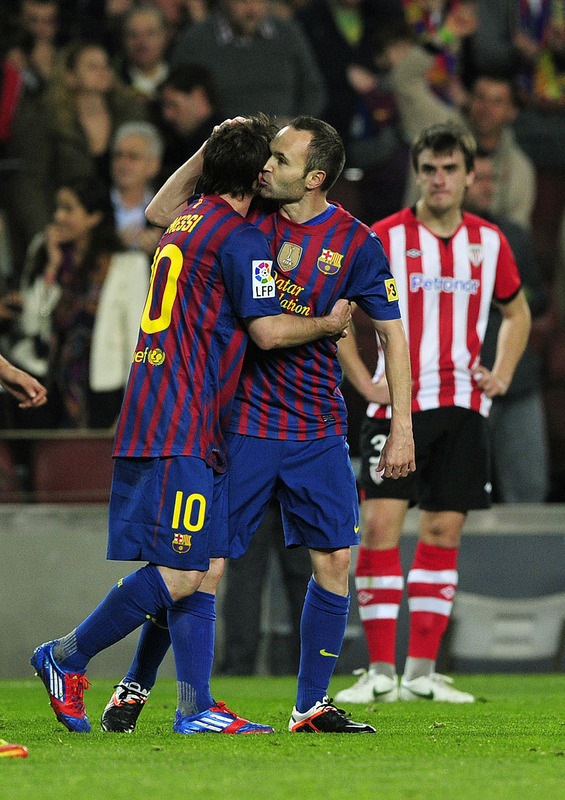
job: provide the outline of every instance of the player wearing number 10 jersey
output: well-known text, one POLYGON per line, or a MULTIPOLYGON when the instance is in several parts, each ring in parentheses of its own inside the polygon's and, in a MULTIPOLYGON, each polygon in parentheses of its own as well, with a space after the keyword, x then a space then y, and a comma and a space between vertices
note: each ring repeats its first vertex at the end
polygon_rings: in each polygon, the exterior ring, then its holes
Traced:
POLYGON ((220 130, 208 141, 202 176, 203 196, 186 208, 167 230, 156 253, 148 295, 116 437, 115 463, 110 504, 108 557, 120 560, 142 560, 150 563, 120 581, 86 620, 60 640, 46 643, 35 650, 31 661, 46 686, 56 717, 70 730, 87 733, 91 728, 83 705, 84 673, 90 658, 159 613, 166 611, 177 671, 178 704, 173 730, 183 734, 205 731, 236 733, 270 733, 274 729, 242 720, 211 698, 209 683, 213 660, 214 594, 228 544, 221 471, 226 467, 219 417, 229 409, 227 398, 240 373, 246 333, 238 318, 243 318, 250 336, 263 348, 306 342, 319 336, 340 335, 351 315, 345 301, 325 319, 296 320, 282 314, 271 272, 270 252, 265 237, 244 219, 256 187, 258 174, 267 156, 272 124, 263 116, 237 128, 220 130), (199 592, 204 576, 209 583, 199 592))
MULTIPOLYGON (((351 545, 358 540, 358 508, 356 486, 345 437, 345 406, 338 386, 341 375, 334 342, 326 340, 266 354, 251 345, 247 351, 228 429, 230 554, 236 557, 244 553, 273 496, 281 502, 286 544, 308 546, 314 574, 307 587, 301 623, 301 654, 296 705, 289 724, 290 731, 364 733, 375 732, 373 727, 349 720, 327 697, 329 682, 342 646, 349 607, 348 577, 351 545)), ((355 299, 370 315, 387 354, 387 371, 394 399, 391 437, 382 459, 384 472, 397 478, 414 469, 410 406, 410 376, 408 351, 392 278, 379 240, 369 229, 341 208, 327 201, 327 193, 344 167, 344 146, 336 130, 323 121, 302 116, 280 130, 271 143, 271 153, 261 173, 261 197, 281 205, 273 215, 257 212, 249 217, 266 233, 271 246, 276 285, 286 317, 306 320, 329 309, 338 298, 355 299)), ((145 625, 136 658, 125 679, 153 687, 157 667, 168 645, 166 634, 149 624, 145 625)), ((147 209, 150 221, 167 221, 198 173, 198 153, 156 194, 155 203, 147 209)), ((242 602, 250 587, 241 586, 242 602)))

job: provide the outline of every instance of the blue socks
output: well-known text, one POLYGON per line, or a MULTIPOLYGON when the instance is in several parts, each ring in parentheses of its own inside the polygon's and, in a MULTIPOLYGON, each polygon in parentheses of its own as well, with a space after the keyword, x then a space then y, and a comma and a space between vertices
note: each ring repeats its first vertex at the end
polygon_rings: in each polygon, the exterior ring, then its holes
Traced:
POLYGON ((59 666, 66 671, 79 672, 84 671, 89 661, 94 655, 123 638, 146 620, 156 615, 159 610, 173 605, 172 599, 156 566, 149 564, 120 580, 110 591, 102 602, 75 630, 58 642, 54 649, 54 656, 59 666))
POLYGON ((308 585, 301 621, 301 653, 297 692, 296 709, 303 714, 327 695, 329 685, 342 645, 347 622, 350 599, 324 589, 311 578, 308 585))
POLYGON ((149 620, 143 625, 134 659, 123 681, 125 683, 137 683, 145 690, 150 691, 156 683, 158 670, 170 646, 171 642, 167 618, 167 610, 163 609, 154 617, 149 620))
POLYGON ((192 595, 177 602, 168 611, 169 630, 174 652, 177 677, 178 709, 182 716, 193 716, 213 706, 214 702, 210 690, 210 681, 214 658, 215 608, 215 595, 198 591, 192 595))

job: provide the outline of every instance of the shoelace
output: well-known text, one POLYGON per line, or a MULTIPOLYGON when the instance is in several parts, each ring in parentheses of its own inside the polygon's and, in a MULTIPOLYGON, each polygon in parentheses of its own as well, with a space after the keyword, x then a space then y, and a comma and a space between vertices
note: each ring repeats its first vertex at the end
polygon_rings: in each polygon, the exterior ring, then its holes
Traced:
POLYGON ((135 690, 130 687, 119 684, 113 687, 121 691, 117 694, 117 698, 120 705, 125 704, 130 705, 139 703, 144 704, 148 697, 142 693, 135 690))
POLYGON ((229 709, 225 703, 225 702, 220 701, 215 704, 214 708, 217 708, 220 712, 228 714, 237 719, 238 717, 239 716, 229 709))
POLYGON ((349 718, 349 716, 345 710, 337 708, 333 703, 333 698, 328 698, 328 700, 322 704, 324 708, 337 712, 340 715, 349 718))
POLYGON ((90 681, 83 675, 81 676, 73 676, 70 680, 70 704, 77 713, 77 714, 82 715, 85 710, 83 699, 83 694, 90 686, 90 681))

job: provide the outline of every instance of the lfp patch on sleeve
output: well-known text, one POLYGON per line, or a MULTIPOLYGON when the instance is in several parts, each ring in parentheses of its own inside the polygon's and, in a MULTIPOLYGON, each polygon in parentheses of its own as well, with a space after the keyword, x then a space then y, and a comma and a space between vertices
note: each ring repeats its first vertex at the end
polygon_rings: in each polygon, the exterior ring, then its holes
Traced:
POLYGON ((275 296, 276 290, 276 286, 274 278, 272 274, 272 261, 266 261, 252 260, 252 274, 253 296, 255 299, 270 298, 275 296))
POLYGON ((396 284, 394 278, 385 279, 385 287, 386 289, 388 302, 392 302, 398 300, 398 294, 396 284))

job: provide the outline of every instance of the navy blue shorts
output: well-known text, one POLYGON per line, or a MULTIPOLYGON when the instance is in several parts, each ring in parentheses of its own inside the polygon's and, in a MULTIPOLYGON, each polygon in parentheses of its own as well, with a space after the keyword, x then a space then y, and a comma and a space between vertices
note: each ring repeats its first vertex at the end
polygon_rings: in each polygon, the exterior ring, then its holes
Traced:
POLYGON ((304 545, 312 549, 338 549, 359 543, 359 510, 355 476, 349 458, 349 450, 345 437, 335 436, 302 442, 286 440, 265 439, 236 434, 227 434, 230 556, 236 558, 244 554, 272 499, 280 501, 286 546, 304 545))
POLYGON ((431 512, 452 511, 464 513, 473 509, 484 509, 490 507, 491 487, 489 477, 489 444, 487 420, 476 411, 459 407, 443 407, 416 412, 412 414, 415 448, 416 471, 400 479, 384 478, 376 472, 380 455, 390 429, 390 420, 365 417, 360 431, 361 469, 359 483, 362 499, 390 498, 407 500, 412 504, 431 512))
POLYGON ((109 534, 107 558, 114 560, 141 560, 180 570, 208 570, 210 558, 228 556, 227 501, 226 476, 218 474, 201 459, 187 456, 154 458, 115 458, 109 512, 109 534))

